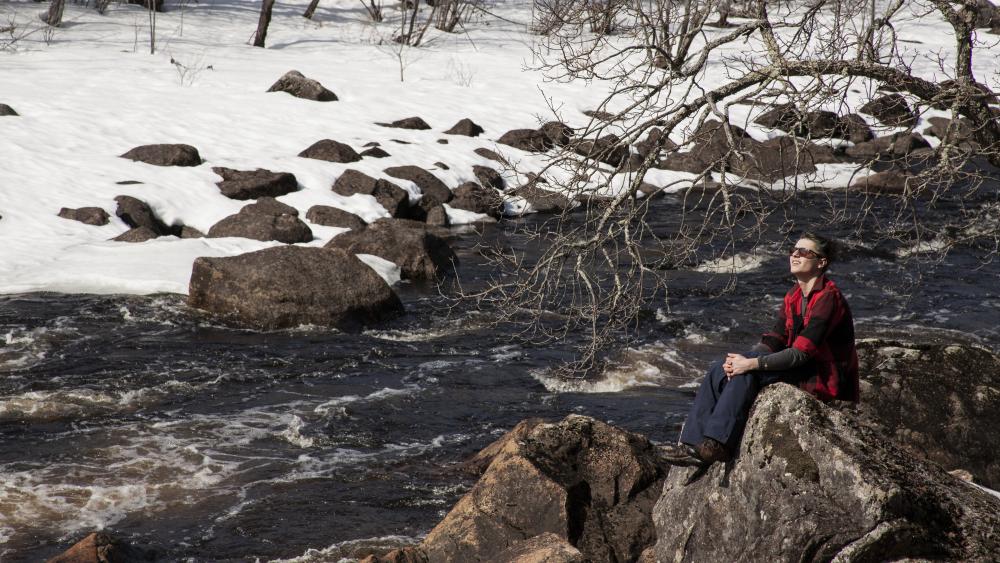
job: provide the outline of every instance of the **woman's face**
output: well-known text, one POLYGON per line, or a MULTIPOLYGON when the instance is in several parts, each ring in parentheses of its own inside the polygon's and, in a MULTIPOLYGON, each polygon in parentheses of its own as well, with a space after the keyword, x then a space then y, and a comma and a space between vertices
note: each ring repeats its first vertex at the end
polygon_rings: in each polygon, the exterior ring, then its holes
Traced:
POLYGON ((826 258, 819 256, 816 244, 811 240, 803 238, 798 240, 795 244, 789 257, 790 267, 790 272, 794 275, 807 277, 818 276, 827 262, 826 258))

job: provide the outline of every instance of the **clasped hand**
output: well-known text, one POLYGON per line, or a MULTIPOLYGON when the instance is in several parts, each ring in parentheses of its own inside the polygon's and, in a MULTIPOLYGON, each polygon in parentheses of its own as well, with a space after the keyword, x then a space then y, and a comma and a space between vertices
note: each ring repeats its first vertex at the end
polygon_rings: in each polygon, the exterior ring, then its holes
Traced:
POLYGON ((723 367, 727 378, 742 375, 757 368, 756 360, 752 358, 747 358, 740 354, 728 353, 723 367))

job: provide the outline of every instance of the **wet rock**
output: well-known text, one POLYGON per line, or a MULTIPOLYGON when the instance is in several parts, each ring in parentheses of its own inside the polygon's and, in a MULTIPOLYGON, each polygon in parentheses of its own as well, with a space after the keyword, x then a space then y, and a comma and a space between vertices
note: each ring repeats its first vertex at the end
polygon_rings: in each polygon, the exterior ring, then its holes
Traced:
POLYGON ((898 195, 920 191, 919 179, 907 171, 894 168, 859 178, 852 183, 850 188, 856 190, 879 194, 898 195))
POLYGON ((416 166, 409 165, 387 168, 383 172, 388 175, 397 178, 410 181, 417 185, 420 189, 423 195, 421 202, 426 205, 432 202, 434 205, 446 203, 451 199, 452 195, 451 190, 439 179, 428 171, 416 166))
POLYGON ((202 161, 197 149, 192 146, 184 144, 154 144, 135 147, 120 156, 124 158, 159 166, 199 166, 202 161))
POLYGON ((530 129, 515 129, 505 133, 499 138, 497 142, 503 144, 528 152, 544 152, 552 148, 553 144, 552 140, 544 133, 538 130, 530 129))
POLYGON ((473 174, 482 186, 490 187, 500 191, 505 190, 505 182, 499 172, 492 168, 478 165, 473 165, 473 174))
POLYGON ((46 563, 136 563, 156 560, 156 553, 126 544, 125 542, 104 532, 96 532, 88 535, 58 556, 48 559, 46 563))
POLYGON ((257 169, 250 171, 244 171, 221 167, 212 167, 213 171, 224 179, 216 184, 222 194, 231 199, 240 200, 256 199, 264 196, 273 197, 279 197, 298 190, 298 182, 292 173, 278 172, 262 169, 257 169))
POLYGON ((78 221, 89 225, 100 226, 108 224, 110 216, 104 209, 97 207, 85 207, 74 209, 64 207, 59 211, 58 216, 67 219, 78 221))
POLYGON ((364 229, 368 224, 360 217, 347 211, 331 206, 315 205, 308 210, 306 214, 306 219, 315 224, 332 227, 345 228, 356 230, 364 229))
POLYGON ((268 92, 285 92, 299 98, 316 101, 326 102, 338 100, 337 96, 331 91, 324 87, 320 82, 306 77, 296 70, 291 70, 284 75, 268 89, 268 92))
POLYGON ((445 240, 420 223, 393 219, 383 219, 371 223, 366 229, 344 233, 336 236, 327 243, 325 248, 339 248, 358 254, 371 254, 389 260, 401 268, 401 278, 418 280, 433 279, 442 277, 454 268, 458 261, 457 257, 445 240))
POLYGON ((223 321, 236 326, 269 330, 285 328, 308 324, 353 329, 383 321, 401 313, 403 309, 400 300, 385 281, 372 269, 352 254, 338 249, 289 246, 279 246, 236 256, 218 258, 200 257, 195 260, 190 281, 188 302, 190 306, 215 314, 223 321))
POLYGON ((509 167, 509 162, 503 157, 494 151, 482 147, 474 150, 476 154, 482 157, 502 164, 509 167))
POLYGON ((359 161, 363 158, 351 147, 343 143, 329 139, 325 139, 315 143, 300 153, 298 156, 338 163, 347 163, 359 161))
POLYGON ((380 158, 384 158, 392 155, 379 147, 372 147, 361 152, 360 155, 363 157, 380 158))
POLYGON ((882 156, 902 157, 922 148, 930 148, 929 143, 920 135, 916 133, 897 133, 877 138, 870 141, 856 144, 846 149, 846 155, 852 158, 865 160, 878 158, 882 156))
POLYGON ((312 231, 298 216, 298 210, 269 197, 262 197, 255 203, 244 206, 238 213, 228 216, 211 227, 208 234, 208 238, 239 237, 263 241, 277 241, 288 244, 308 242, 313 239, 312 231))
MULTIPOLYGON (((653 446, 644 438, 587 417, 572 415, 558 423, 537 425, 519 441, 507 440, 503 455, 496 455, 478 482, 425 538, 420 547, 430 560, 438 562, 508 561, 518 542, 549 533, 578 550, 586 561, 634 561, 654 540, 650 511, 660 493, 665 471, 657 462, 653 446)), ((532 543, 533 547, 554 546, 554 538, 546 536, 532 543)))
POLYGON ((139 243, 158 238, 160 235, 148 227, 134 227, 114 238, 112 240, 119 242, 139 243))
POLYGON ((122 195, 114 198, 117 204, 116 211, 116 215, 120 218, 130 227, 134 228, 145 227, 154 233, 158 236, 170 234, 170 229, 160 220, 146 203, 136 198, 129 196, 122 195))
POLYGON ((502 216, 504 207, 501 195, 495 190, 485 188, 474 182, 467 182, 458 186, 453 193, 453 199, 447 204, 454 208, 485 214, 498 219, 502 216))
POLYGON ((19 115, 10 105, 0 103, 0 117, 7 116, 17 116, 19 115))
POLYGON ((379 204, 383 206, 392 217, 402 217, 408 214, 410 209, 408 193, 402 188, 386 180, 373 178, 355 170, 346 170, 335 182, 332 189, 335 193, 346 196, 357 194, 372 195, 379 204))
POLYGON ((913 454, 929 459, 947 470, 968 470, 979 484, 1000 491, 1000 465, 996 461, 996 452, 1000 450, 1000 438, 994 429, 1000 427, 1000 357, 985 349, 963 344, 924 344, 877 339, 858 342, 858 349, 861 371, 863 375, 859 412, 875 422, 884 435, 913 454))
POLYGON ((553 145, 558 146, 564 146, 570 143, 575 130, 560 121, 553 121, 543 124, 539 131, 548 138, 553 145))
POLYGON ((559 213, 571 207, 573 203, 571 199, 562 193, 555 191, 547 190, 539 187, 537 181, 529 181, 528 183, 511 191, 510 194, 525 199, 531 206, 532 210, 539 213, 559 213))
POLYGON ((432 128, 420 117, 415 116, 413 117, 406 118, 389 123, 375 123, 378 125, 384 127, 417 130, 428 130, 432 128))
POLYGON ((912 126, 916 124, 917 116, 910 107, 906 99, 899 94, 891 93, 872 100, 860 107, 859 111, 873 116, 883 123, 893 126, 912 126))
POLYGON ((584 555, 565 539, 553 533, 547 532, 526 540, 517 542, 498 554, 495 560, 499 563, 585 563, 584 555))
POLYGON ((447 134, 468 136, 471 137, 476 137, 485 132, 481 126, 466 118, 461 120, 444 132, 447 134))
POLYGON ((521 443, 541 424, 545 424, 545 420, 540 418, 529 418, 521 421, 511 430, 465 461, 460 466, 462 471, 477 477, 481 476, 493 462, 500 458, 507 458, 518 454, 521 443))
POLYGON ((834 410, 790 385, 778 384, 767 387, 758 397, 741 444, 741 452, 727 475, 723 464, 715 464, 704 476, 685 486, 695 469, 672 469, 653 513, 657 540, 654 550, 655 561, 881 561, 913 559, 986 560, 1000 550, 1000 539, 994 531, 1000 526, 1000 500, 948 475, 942 468, 916 457, 883 438, 855 413, 834 410))

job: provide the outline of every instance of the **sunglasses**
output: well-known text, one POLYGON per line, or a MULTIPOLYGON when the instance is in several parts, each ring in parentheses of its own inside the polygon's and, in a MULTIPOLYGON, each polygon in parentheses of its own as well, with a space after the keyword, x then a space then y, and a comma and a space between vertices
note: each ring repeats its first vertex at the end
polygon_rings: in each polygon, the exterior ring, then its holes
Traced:
POLYGON ((789 250, 789 256, 795 256, 804 258, 812 260, 814 259, 823 258, 824 256, 815 252, 815 251, 805 248, 799 247, 795 247, 789 250))

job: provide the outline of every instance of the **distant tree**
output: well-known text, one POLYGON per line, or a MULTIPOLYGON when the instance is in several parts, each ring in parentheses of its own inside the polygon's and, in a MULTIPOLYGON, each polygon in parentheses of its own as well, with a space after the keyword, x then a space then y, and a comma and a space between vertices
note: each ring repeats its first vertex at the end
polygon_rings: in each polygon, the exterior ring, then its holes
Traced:
POLYGON ((65 0, 52 0, 49 9, 45 18, 45 22, 50 26, 57 27, 61 25, 65 4, 65 0))

